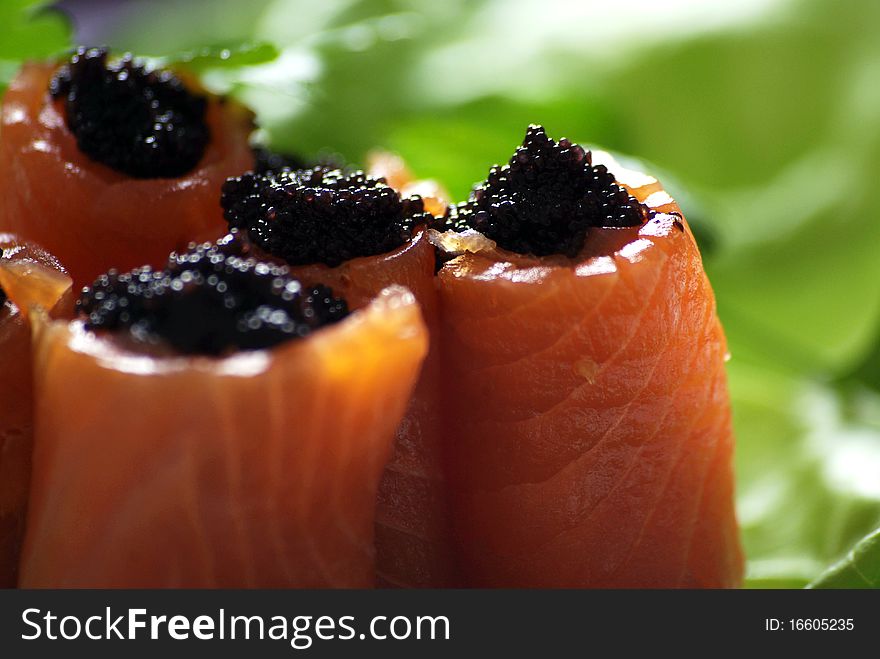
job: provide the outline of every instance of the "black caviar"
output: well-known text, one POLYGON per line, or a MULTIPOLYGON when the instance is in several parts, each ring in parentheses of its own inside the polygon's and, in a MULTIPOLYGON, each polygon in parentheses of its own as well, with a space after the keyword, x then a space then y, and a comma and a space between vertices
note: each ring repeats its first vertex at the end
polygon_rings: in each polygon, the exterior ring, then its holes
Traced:
POLYGON ((360 171, 346 171, 324 167, 315 167, 310 169, 271 171, 260 174, 252 172, 227 180, 222 189, 221 204, 230 227, 246 231, 250 239, 262 249, 292 265, 319 263, 335 266, 352 258, 384 253, 400 246, 410 239, 416 226, 432 219, 419 196, 403 198, 381 178, 372 178, 360 171))
POLYGON ((555 141, 549 138, 542 126, 530 125, 522 145, 518 147, 507 165, 493 167, 485 181, 474 188, 467 202, 451 207, 441 227, 461 231, 470 228, 479 231, 505 249, 519 253, 539 255, 560 254, 573 257, 582 249, 589 227, 629 227, 642 225, 648 217, 648 209, 619 185, 604 165, 593 165, 590 152, 566 139, 555 141))
POLYGON ((51 97, 63 99, 67 125, 75 137, 79 149, 90 158, 127 175, 138 178, 178 177, 192 170, 201 159, 210 138, 210 132, 205 120, 207 102, 204 97, 191 93, 172 72, 159 69, 151 70, 128 54, 115 61, 109 61, 107 49, 80 47, 57 71, 50 84, 51 97))
POLYGON ((267 348, 292 338, 304 337, 321 327, 337 322, 348 315, 347 303, 322 284, 307 288, 291 276, 287 267, 259 261, 248 255, 247 248, 238 236, 230 235, 215 244, 208 243, 193 247, 185 253, 171 253, 166 268, 158 270, 145 267, 122 273, 112 270, 96 279, 92 286, 84 288, 76 306, 90 330, 127 330, 135 341, 156 344, 166 343, 181 353, 217 355, 235 350, 251 350, 267 348))

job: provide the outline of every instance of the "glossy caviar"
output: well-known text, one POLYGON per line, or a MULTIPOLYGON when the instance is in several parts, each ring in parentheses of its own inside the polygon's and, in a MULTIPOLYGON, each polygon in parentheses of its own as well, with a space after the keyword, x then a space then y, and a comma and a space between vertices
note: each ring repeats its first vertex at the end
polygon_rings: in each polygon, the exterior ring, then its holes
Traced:
POLYGON ((544 255, 560 254, 574 258, 583 247, 589 227, 627 227, 642 225, 648 217, 649 210, 614 181, 614 176, 602 165, 593 165, 590 152, 566 139, 555 141, 548 137, 542 126, 530 125, 523 143, 515 152, 507 165, 492 167, 486 181, 474 188, 467 202, 451 207, 443 227, 461 231, 469 228, 479 231, 505 249, 524 254, 544 255))
POLYGON ((205 118, 207 100, 203 97, 192 93, 168 70, 151 70, 128 54, 115 61, 109 61, 107 50, 102 48, 79 48, 57 71, 50 84, 51 96, 63 102, 68 127, 75 137, 79 149, 90 158, 127 175, 138 178, 179 177, 193 169, 201 159, 210 138, 205 118))
POLYGON ((425 212, 421 197, 402 198, 397 191, 385 184, 384 180, 369 177, 361 171, 348 172, 324 167, 316 167, 306 170, 254 173, 228 179, 222 190, 221 204, 230 227, 246 231, 250 239, 262 249, 292 265, 319 263, 334 266, 353 258, 384 253, 402 245, 411 238, 414 227, 429 220, 432 216, 425 212))
POLYGON ((306 289, 290 275, 287 267, 258 261, 247 254, 247 248, 239 237, 231 235, 215 244, 208 243, 191 248, 188 252, 170 254, 166 268, 159 270, 144 267, 123 273, 109 271, 84 290, 76 305, 90 330, 127 330, 136 342, 169 345, 181 353, 217 355, 237 350, 251 350, 267 348, 290 339, 304 337, 323 326, 337 322, 348 315, 347 303, 322 284, 306 289))

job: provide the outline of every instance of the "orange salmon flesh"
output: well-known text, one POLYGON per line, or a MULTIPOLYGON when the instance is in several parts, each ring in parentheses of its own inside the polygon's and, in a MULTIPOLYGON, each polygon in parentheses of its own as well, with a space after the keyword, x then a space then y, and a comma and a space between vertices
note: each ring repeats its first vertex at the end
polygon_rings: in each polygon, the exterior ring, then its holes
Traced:
POLYGON ((580 259, 521 257, 490 246, 456 257, 439 271, 441 334, 449 439, 446 443, 457 550, 467 586, 487 587, 734 587, 741 583, 743 564, 734 510, 731 418, 724 365, 727 347, 697 246, 678 206, 653 178, 624 169, 607 155, 593 151, 594 162, 605 161, 620 183, 658 214, 639 229, 593 229, 580 259))
POLYGON ((108 339, 83 330, 81 322, 41 321, 36 326, 35 357, 36 423, 33 480, 20 579, 22 587, 366 587, 373 586, 375 498, 382 471, 427 348, 426 331, 415 300, 407 290, 394 286, 341 322, 269 351, 241 352, 227 358, 172 357, 158 358, 127 350, 108 339))
POLYGON ((421 307, 430 335, 430 348, 419 379, 403 420, 398 429, 393 451, 379 487, 376 518, 377 585, 388 587, 445 587, 457 585, 459 581, 455 559, 442 445, 446 438, 441 406, 442 366, 439 356, 439 332, 438 303, 434 274, 435 256, 425 229, 419 229, 409 243, 386 254, 353 259, 334 268, 321 265, 293 267, 292 274, 307 283, 324 283, 348 300, 350 307, 358 308, 383 288, 393 283, 403 285, 413 292, 421 307))
POLYGON ((69 307, 71 280, 53 257, 37 246, 24 242, 14 235, 0 233, 0 286, 9 300, 0 305, 0 421, 0 587, 6 588, 16 586, 20 551, 24 529, 30 483, 33 440, 33 404, 31 350, 31 331, 27 313, 33 305, 50 310, 69 307))

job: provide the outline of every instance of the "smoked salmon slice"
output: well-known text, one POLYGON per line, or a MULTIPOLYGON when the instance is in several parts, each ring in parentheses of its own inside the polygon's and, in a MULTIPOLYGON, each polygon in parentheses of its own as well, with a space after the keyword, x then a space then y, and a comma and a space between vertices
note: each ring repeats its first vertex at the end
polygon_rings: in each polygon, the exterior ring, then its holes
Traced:
MULTIPOLYGON (((150 119, 149 113, 139 105, 160 77, 175 96, 166 103, 171 110, 158 116, 156 127, 169 128, 162 117, 172 116, 168 123, 174 128, 174 108, 187 93, 179 89, 198 91, 195 82, 163 72, 143 72, 135 60, 113 68, 103 51, 79 49, 73 58, 94 63, 87 76, 127 73, 129 81, 144 79, 144 87, 118 88, 83 83, 84 88, 109 91, 81 109, 77 115, 91 132, 75 135, 69 124, 72 105, 65 106, 64 87, 54 97, 50 90, 64 64, 27 63, 12 82, 4 97, 0 122, 0 228, 41 244, 64 263, 79 287, 111 267, 128 269, 145 264, 160 265, 172 249, 184 249, 188 242, 221 232, 224 224, 216 201, 225 178, 254 166, 248 141, 253 125, 250 112, 231 101, 197 92, 192 98, 203 99, 203 127, 207 140, 204 145, 178 144, 173 140, 166 161, 134 156, 138 147, 157 143, 157 135, 125 133, 145 111, 141 121, 150 119), (200 155, 186 172, 178 170, 187 149, 194 150, 200 145, 200 155), (106 156, 101 161, 82 151, 87 146, 98 157, 106 156), (130 138, 127 142, 118 137, 121 131, 130 138)), ((158 130, 158 136, 175 134, 174 130, 158 130)))
POLYGON ((444 440, 441 400, 441 360, 439 354, 439 326, 437 296, 434 279, 435 253, 423 226, 415 231, 413 239, 403 246, 386 254, 356 258, 332 268, 319 264, 291 268, 294 275, 307 283, 324 282, 348 300, 355 309, 366 304, 375 293, 392 284, 403 285, 413 292, 420 305, 430 336, 430 348, 404 418, 399 426, 391 458, 385 469, 378 492, 376 520, 377 584, 383 587, 449 587, 457 582, 452 543, 442 445, 444 440))
MULTIPOLYGON (((358 310, 334 323, 268 348, 238 350, 231 353, 182 355, 150 343, 137 343, 134 327, 175 328, 177 345, 216 347, 218 334, 204 334, 198 342, 172 316, 181 309, 160 311, 149 301, 128 300, 128 309, 145 314, 140 322, 112 315, 114 286, 113 276, 99 280, 79 301, 88 314, 70 322, 40 320, 36 325, 34 370, 37 407, 32 495, 21 567, 21 584, 26 587, 369 587, 374 583, 375 563, 373 540, 376 489, 427 348, 426 330, 413 295, 401 287, 387 288, 358 310), (133 323, 130 338, 108 329, 122 321, 133 323)), ((256 290, 250 274, 267 275, 271 291, 286 300, 302 289, 287 273, 247 259, 220 260, 221 288, 197 273, 176 279, 187 285, 215 286, 195 303, 208 304, 215 293, 237 285, 244 296, 256 290)), ((258 309, 246 322, 257 338, 290 322, 258 309)), ((128 279, 133 285, 165 286, 162 277, 138 270, 128 279)), ((179 288, 173 283, 161 293, 173 304, 179 288)), ((210 250, 197 256, 211 268, 217 262, 210 250)), ((208 305, 201 316, 221 313, 208 305)), ((177 264, 194 263, 193 257, 183 256, 177 264)))
POLYGON ((471 219, 509 243, 530 241, 541 256, 504 248, 474 229, 433 233, 433 240, 456 256, 438 274, 447 420, 452 426, 447 443, 457 547, 466 585, 482 587, 734 587, 740 584, 743 567, 734 510, 731 417, 724 365, 727 347, 698 248, 678 205, 652 177, 625 169, 606 153, 587 152, 566 140, 551 142, 540 127, 532 127, 509 165, 518 173, 496 167, 465 209, 471 219), (584 228, 580 243, 567 240, 589 198, 563 199, 565 218, 532 206, 567 194, 556 182, 582 163, 597 182, 613 175, 624 191, 609 184, 595 192, 600 210, 622 226, 584 228), (552 255, 554 240, 571 253, 552 255), (540 162, 559 158, 555 171, 540 162), (528 212, 536 212, 539 220, 529 226, 528 212), (536 193, 528 185, 546 186, 536 193), (523 223, 519 235, 510 228, 523 223))
MULTIPOLYGON (((395 232, 394 213, 401 209, 392 202, 388 208, 374 209, 370 195, 378 189, 383 194, 406 200, 408 195, 393 193, 384 183, 387 175, 399 189, 431 192, 424 207, 419 196, 408 213, 420 214, 423 209, 441 214, 445 208, 442 190, 435 184, 415 185, 399 160, 387 154, 374 157, 368 177, 357 172, 338 184, 332 171, 317 169, 275 177, 250 174, 231 180, 224 189, 224 206, 232 226, 251 235, 269 212, 286 213, 301 224, 278 244, 269 242, 268 247, 282 253, 285 244, 299 242, 325 245, 323 252, 309 254, 305 262, 290 266, 292 274, 307 284, 322 282, 341 294, 354 309, 367 304, 382 289, 394 283, 408 288, 419 302, 430 336, 429 351, 408 407, 399 428, 391 457, 379 486, 376 518, 377 585, 384 587, 448 587, 459 583, 451 533, 442 445, 445 438, 441 400, 441 359, 439 353, 439 325, 435 270, 435 249, 428 239, 426 225, 431 215, 421 215, 418 223, 401 240, 401 245, 373 254, 374 245, 350 239, 342 248, 332 238, 358 230, 359 223, 367 222, 382 234, 395 232), (333 216, 333 206, 343 194, 362 195, 349 215, 333 216), (328 199, 313 236, 306 233, 315 213, 316 191, 328 199), (334 258, 338 249, 367 254, 344 259, 334 258), (274 195, 289 194, 270 209, 263 203, 274 195), (297 195, 304 187, 310 190, 308 199, 297 195)), ((251 249, 260 257, 291 262, 253 243, 251 249)))
POLYGON ((26 311, 34 304, 50 310, 63 305, 62 299, 69 300, 70 279, 53 257, 34 245, 27 244, 11 234, 0 234, 0 371, 0 497, 0 588, 15 587, 30 482, 33 422, 31 351, 31 334, 26 311))

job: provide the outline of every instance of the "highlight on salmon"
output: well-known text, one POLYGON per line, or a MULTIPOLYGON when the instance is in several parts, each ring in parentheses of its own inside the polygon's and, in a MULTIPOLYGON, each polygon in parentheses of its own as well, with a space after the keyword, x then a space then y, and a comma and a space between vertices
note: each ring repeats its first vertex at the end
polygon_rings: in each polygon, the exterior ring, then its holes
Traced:
POLYGON ((24 529, 31 473, 33 415, 31 353, 31 332, 27 312, 36 306, 54 312, 69 299, 71 281, 57 261, 40 247, 25 242, 10 234, 0 234, 0 348, 0 474, 0 588, 16 586, 20 550, 24 529))
POLYGON ((80 296, 78 317, 69 322, 35 316, 36 423, 33 480, 19 584, 26 587, 370 587, 375 580, 374 531, 376 489, 428 345, 425 328, 415 298, 402 287, 388 287, 353 314, 329 289, 301 285, 286 268, 243 255, 233 237, 216 245, 195 246, 188 253, 170 256, 166 269, 106 274, 80 296))
POLYGON ((190 241, 222 235, 223 219, 215 201, 225 178, 255 165, 249 141, 253 126, 252 113, 234 102, 204 92, 186 72, 152 68, 128 54, 113 59, 105 49, 79 48, 64 62, 26 63, 5 93, 0 121, 0 227, 42 244, 63 261, 78 285, 84 285, 112 266, 128 269, 147 264, 160 266, 171 249, 184 249, 190 241))
POLYGON ((678 205, 653 177, 625 169, 606 153, 587 151, 567 140, 551 141, 540 126, 532 126, 507 166, 493 168, 468 202, 453 209, 431 238, 446 255, 438 276, 447 435, 445 442, 458 556, 466 585, 486 587, 734 587, 741 583, 743 564, 734 510, 730 406, 724 369, 727 347, 697 246, 678 205))
POLYGON ((445 429, 440 400, 439 320, 435 279, 435 250, 427 238, 427 224, 434 220, 432 213, 445 211, 438 186, 414 184, 402 163, 388 154, 376 154, 370 164, 370 172, 333 170, 326 167, 249 173, 229 180, 223 188, 222 203, 232 231, 242 232, 253 253, 291 266, 292 273, 307 285, 322 281, 346 298, 353 309, 361 308, 384 288, 395 283, 410 289, 418 301, 430 335, 430 348, 404 418, 398 428, 393 451, 380 483, 376 515, 377 585, 399 587, 446 587, 460 584, 454 556, 442 451, 445 429), (427 209, 419 193, 429 192, 427 209))

